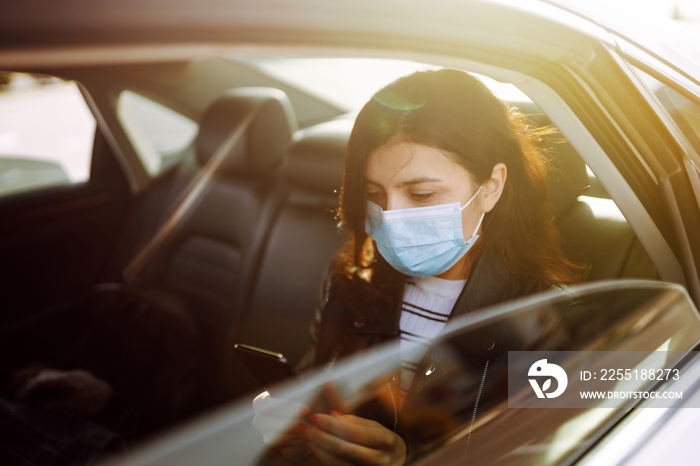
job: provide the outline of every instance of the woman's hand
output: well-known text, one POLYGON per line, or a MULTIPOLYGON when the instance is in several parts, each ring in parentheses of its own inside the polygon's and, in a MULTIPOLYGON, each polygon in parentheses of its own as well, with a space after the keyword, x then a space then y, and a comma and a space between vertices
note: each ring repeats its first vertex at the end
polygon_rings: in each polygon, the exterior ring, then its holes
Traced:
POLYGON ((317 414, 308 417, 308 427, 299 429, 304 432, 303 437, 306 444, 325 465, 340 465, 344 464, 363 465, 403 465, 406 458, 406 446, 402 438, 377 422, 351 415, 344 415, 336 411, 331 411, 331 415, 317 414))
POLYGON ((288 459, 295 460, 304 457, 309 453, 309 449, 305 443, 303 436, 299 428, 301 420, 304 416, 308 417, 309 410, 305 405, 292 401, 271 397, 268 392, 262 392, 254 399, 253 404, 255 414, 252 425, 261 434, 266 445, 278 451, 288 459))

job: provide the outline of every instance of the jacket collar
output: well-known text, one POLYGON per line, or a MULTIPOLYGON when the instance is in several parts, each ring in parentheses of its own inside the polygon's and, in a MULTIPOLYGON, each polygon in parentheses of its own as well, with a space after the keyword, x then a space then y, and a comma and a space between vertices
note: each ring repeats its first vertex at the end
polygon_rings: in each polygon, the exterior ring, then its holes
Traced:
POLYGON ((497 255, 488 251, 484 251, 477 260, 471 273, 450 314, 450 318, 470 313, 476 310, 500 303, 519 295, 519 290, 515 279, 497 255))
MULTIPOLYGON (((485 250, 477 260, 471 273, 450 314, 450 319, 499 303, 526 293, 529 288, 520 286, 497 255, 485 250)), ((363 321, 361 326, 354 330, 358 333, 365 333, 384 334, 388 336, 395 336, 399 334, 399 324, 401 313, 401 307, 403 299, 403 288, 400 288, 395 312, 379 312, 373 320, 365 326, 363 321)))

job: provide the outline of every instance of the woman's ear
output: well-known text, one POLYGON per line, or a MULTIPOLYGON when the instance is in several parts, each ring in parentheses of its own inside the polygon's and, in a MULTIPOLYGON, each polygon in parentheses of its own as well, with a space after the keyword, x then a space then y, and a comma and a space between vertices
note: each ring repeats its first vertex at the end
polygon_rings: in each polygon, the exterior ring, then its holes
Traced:
POLYGON ((490 179, 483 185, 481 200, 481 209, 483 213, 489 212, 493 209, 500 198, 507 178, 507 166, 503 163, 498 163, 493 167, 490 179))

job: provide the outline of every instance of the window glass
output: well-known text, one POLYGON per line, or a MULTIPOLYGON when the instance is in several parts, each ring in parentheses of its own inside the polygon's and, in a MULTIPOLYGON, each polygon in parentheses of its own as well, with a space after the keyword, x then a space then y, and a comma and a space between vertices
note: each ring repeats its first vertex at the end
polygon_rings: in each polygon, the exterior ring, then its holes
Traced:
POLYGON ((668 113, 687 140, 695 154, 700 154, 700 104, 697 100, 692 100, 675 89, 665 84, 638 68, 633 68, 638 76, 643 82, 648 89, 655 97, 658 102, 668 113))
POLYGON ((662 100, 678 125, 692 144, 696 152, 700 154, 700 107, 697 103, 690 100, 673 89, 666 86, 663 90, 666 98, 662 100))
MULTIPOLYGON (((450 322, 432 344, 416 368, 417 377, 398 410, 402 431, 412 442, 413 452, 425 456, 418 464, 508 464, 529 465, 562 464, 568 458, 581 454, 630 408, 644 403, 644 398, 613 398, 587 401, 578 394, 583 390, 618 390, 661 391, 666 380, 639 377, 624 384, 619 378, 599 383, 583 377, 580 368, 585 367, 657 367, 673 368, 700 338, 700 324, 694 307, 681 287, 644 282, 628 282, 624 285, 605 283, 580 286, 507 304, 498 309, 461 317, 450 322), (568 383, 561 397, 549 397, 540 403, 529 379, 528 367, 537 360, 556 357, 555 361, 568 375, 568 383), (519 357, 527 357, 528 365, 522 366, 519 357), (659 356, 660 361, 649 361, 651 355, 659 356)), ((399 360, 379 373, 380 361, 370 369, 370 362, 375 356, 370 354, 350 372, 339 370, 333 381, 358 416, 371 418, 384 407, 394 412, 387 383, 400 375, 399 360)), ((550 393, 560 383, 551 379, 550 393)), ((546 378, 537 382, 548 388, 546 378)), ((304 400, 309 407, 316 404, 304 400)))
MULTIPOLYGON (((347 111, 353 111, 362 107, 374 93, 389 83, 398 78, 416 71, 430 69, 431 65, 411 61, 368 58, 259 58, 248 60, 276 78, 329 102, 331 102, 347 111)), ((530 101, 528 97, 517 89, 513 84, 500 82, 482 75, 475 75, 481 80, 497 95, 504 100, 530 101)))
POLYGON ((149 174, 156 175, 180 159, 186 148, 193 142, 198 130, 197 123, 165 106, 133 92, 127 90, 120 93, 118 104, 118 117, 138 155, 141 159, 149 174))
MULTIPOLYGON (((433 360, 430 384, 417 391, 409 407, 425 416, 431 411, 433 418, 451 420, 443 423, 444 429, 424 434, 416 427, 429 447, 433 441, 454 442, 441 453, 433 453, 424 464, 439 464, 438 458, 459 456, 463 463, 494 464, 507 458, 507 464, 560 464, 572 455, 578 455, 605 432, 607 424, 616 420, 629 408, 641 403, 643 399, 614 398, 581 403, 580 391, 589 390, 615 390, 616 382, 596 383, 581 377, 580 367, 601 364, 633 368, 648 356, 658 351, 669 368, 678 363, 684 351, 693 347, 700 333, 700 326, 692 304, 680 288, 642 282, 628 282, 623 286, 611 283, 588 285, 572 288, 559 298, 537 302, 510 313, 496 312, 477 323, 470 323, 470 318, 455 321, 445 329, 446 337, 437 341, 425 356, 423 365, 433 360), (568 387, 563 384, 564 392, 542 403, 528 378, 534 374, 527 370, 538 358, 555 362, 568 374, 568 387), (674 326, 664 327, 662 321, 673 314, 674 326), (634 349, 634 361, 626 359, 624 351, 634 349), (519 358, 527 356, 528 364, 523 367, 519 358), (607 357, 604 363, 596 359, 607 357)), ((629 383, 636 390, 655 390, 653 381, 640 378, 629 383)), ((552 392, 560 382, 550 379, 552 392)))
MULTIPOLYGON (((682 358, 695 347, 700 336, 700 321, 687 293, 681 286, 641 281, 597 283, 552 291, 453 319, 428 347, 406 396, 398 393, 403 355, 398 340, 337 362, 320 370, 303 373, 285 383, 270 387, 272 413, 298 413, 304 405, 314 413, 328 413, 330 408, 396 426, 409 442, 416 465, 508 464, 523 465, 572 464, 595 445, 609 438, 611 428, 633 408, 647 408, 651 399, 614 397, 605 399, 580 396, 581 391, 600 390, 622 393, 629 389, 652 393, 674 391, 676 368, 691 388, 693 372, 686 373, 682 358), (561 370, 537 374, 535 362, 557 356, 544 362, 561 370), (548 394, 558 391, 562 379, 563 394, 541 398, 533 385, 548 394), (626 369, 638 376, 620 377, 617 369, 626 369), (586 401, 579 408, 568 404, 576 398, 586 401), (583 372, 598 369, 594 380, 583 372), (657 377, 659 367, 671 377, 657 377), (645 374, 644 369, 653 369, 653 380, 645 374), (604 375, 615 368, 615 377, 604 375), (521 356, 531 358, 522 366, 521 356)), ((250 398, 245 398, 220 415, 217 423, 195 425, 146 452, 139 452, 123 463, 142 463, 145 457, 165 465, 204 450, 211 456, 234 459, 241 464, 272 464, 277 455, 266 455, 262 437, 254 426, 253 417, 266 414, 264 409, 254 411, 250 398)), ((280 414, 276 435, 268 426, 267 449, 306 419, 290 414, 280 414)), ((645 431, 642 427, 637 435, 615 443, 624 454, 637 445, 645 431)))
POLYGON ((48 76, 0 72, 0 196, 58 186, 85 182, 90 178, 91 159, 96 123, 76 83, 48 76))

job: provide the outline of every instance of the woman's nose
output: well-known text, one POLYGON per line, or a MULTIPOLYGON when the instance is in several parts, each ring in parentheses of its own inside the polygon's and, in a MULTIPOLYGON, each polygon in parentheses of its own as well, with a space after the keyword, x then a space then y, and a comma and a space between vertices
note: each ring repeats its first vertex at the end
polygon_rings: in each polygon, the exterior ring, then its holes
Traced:
POLYGON ((388 194, 385 199, 385 206, 382 206, 383 210, 393 210, 405 208, 409 207, 405 199, 401 196, 388 194))

